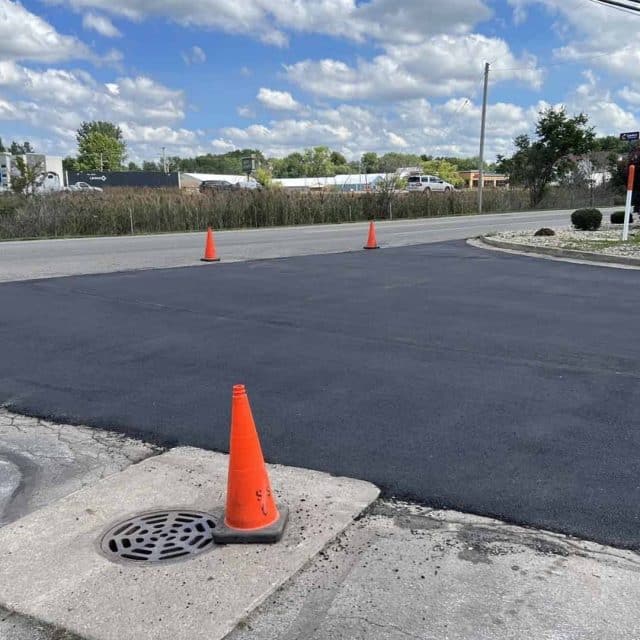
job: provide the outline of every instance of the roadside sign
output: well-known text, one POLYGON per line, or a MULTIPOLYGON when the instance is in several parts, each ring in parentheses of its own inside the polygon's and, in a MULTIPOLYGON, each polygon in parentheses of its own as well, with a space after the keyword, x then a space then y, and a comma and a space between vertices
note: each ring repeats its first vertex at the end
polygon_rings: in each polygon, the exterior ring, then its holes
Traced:
POLYGON ((623 141, 636 141, 640 140, 640 131, 634 131, 636 132, 631 132, 621 133, 620 136, 620 140, 623 141))
POLYGON ((242 172, 248 175, 257 169, 256 161, 256 156, 246 157, 242 158, 242 172))

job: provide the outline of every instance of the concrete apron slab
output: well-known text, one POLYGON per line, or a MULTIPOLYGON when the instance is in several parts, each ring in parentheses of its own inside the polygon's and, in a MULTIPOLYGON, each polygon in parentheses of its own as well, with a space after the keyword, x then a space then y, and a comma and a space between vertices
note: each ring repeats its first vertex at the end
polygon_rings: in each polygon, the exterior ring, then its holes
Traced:
POLYGON ((0 530, 0 604, 19 613, 31 616, 88 638, 103 640, 204 638, 211 640, 224 637, 242 619, 318 553, 378 497, 378 489, 369 483, 290 467, 270 466, 271 481, 279 501, 290 505, 290 522, 282 542, 275 545, 214 547, 211 551, 181 563, 148 566, 115 564, 97 552, 97 540, 108 526, 135 513, 170 507, 204 510, 220 515, 226 492, 227 456, 191 448, 179 448, 140 463, 73 494, 0 530))

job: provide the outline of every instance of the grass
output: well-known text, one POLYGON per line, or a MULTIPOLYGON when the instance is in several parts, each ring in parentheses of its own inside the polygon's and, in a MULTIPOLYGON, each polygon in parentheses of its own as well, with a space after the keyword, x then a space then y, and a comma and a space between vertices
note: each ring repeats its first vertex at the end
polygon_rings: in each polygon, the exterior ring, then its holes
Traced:
MULTIPOLYGON (((109 189, 101 193, 62 193, 28 197, 11 194, 0 196, 0 236, 2 240, 124 235, 137 234, 198 231, 210 226, 216 229, 234 229, 353 222, 389 218, 389 196, 381 193, 348 194, 333 192, 300 192, 278 189, 259 191, 239 191, 202 194, 176 190, 150 189, 109 189)), ((460 191, 449 194, 402 193, 394 196, 391 205, 394 219, 424 218, 473 214, 476 209, 476 191, 460 191)), ((612 203, 614 194, 602 189, 592 194, 585 190, 551 189, 539 208, 568 209, 588 204, 593 196, 602 207, 612 203)), ((529 194, 521 189, 486 190, 484 200, 486 213, 529 210, 529 194)))

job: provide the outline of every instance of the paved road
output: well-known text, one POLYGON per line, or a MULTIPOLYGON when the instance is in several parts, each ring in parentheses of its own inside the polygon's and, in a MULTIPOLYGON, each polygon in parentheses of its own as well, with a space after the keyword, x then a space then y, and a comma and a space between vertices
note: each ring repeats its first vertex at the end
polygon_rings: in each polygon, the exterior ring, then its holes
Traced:
MULTIPOLYGON (((54 240, 0 243, 0 282, 59 276, 112 272, 125 270, 198 265, 204 249, 204 235, 191 233, 148 236, 54 240)), ((219 252, 224 261, 233 261, 351 251, 360 248, 366 240, 367 224, 351 224, 259 229, 218 232, 216 236, 219 252)), ((570 211, 549 211, 541 212, 457 217, 387 222, 378 223, 378 240, 384 246, 401 246, 466 238, 494 230, 521 229, 568 224, 570 211)))
POLYGON ((385 493, 579 535, 597 541, 640 549, 640 363, 638 273, 547 261, 483 251, 455 242, 383 250, 219 265, 213 268, 171 269, 0 284, 0 401, 14 410, 70 422, 109 426, 167 443, 190 444, 223 450, 227 447, 231 384, 247 383, 269 460, 367 479, 381 486, 385 493))

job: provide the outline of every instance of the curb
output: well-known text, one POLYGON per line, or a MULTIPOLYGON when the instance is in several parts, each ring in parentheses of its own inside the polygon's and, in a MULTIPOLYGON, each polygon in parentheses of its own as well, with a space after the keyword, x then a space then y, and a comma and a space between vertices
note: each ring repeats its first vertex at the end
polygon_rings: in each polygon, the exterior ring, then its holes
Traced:
POLYGON ((576 250, 556 248, 554 247, 533 247, 530 245, 526 245, 497 240, 486 236, 480 236, 476 240, 490 247, 509 250, 534 255, 550 256, 560 258, 598 263, 605 263, 615 265, 640 267, 640 258, 636 258, 620 256, 614 256, 576 250))
POLYGON ((279 500, 291 507, 290 524, 278 545, 256 545, 214 546, 184 562, 168 560, 159 564, 113 562, 97 550, 104 533, 133 514, 147 514, 168 508, 218 515, 225 502, 229 460, 228 455, 187 447, 179 447, 141 462, 67 496, 0 529, 0 565, 5 578, 0 581, 0 607, 84 638, 95 640, 138 640, 142 638, 171 638, 175 640, 222 640, 249 614, 302 569, 360 517, 379 496, 379 489, 367 482, 299 468, 268 465, 279 500))

